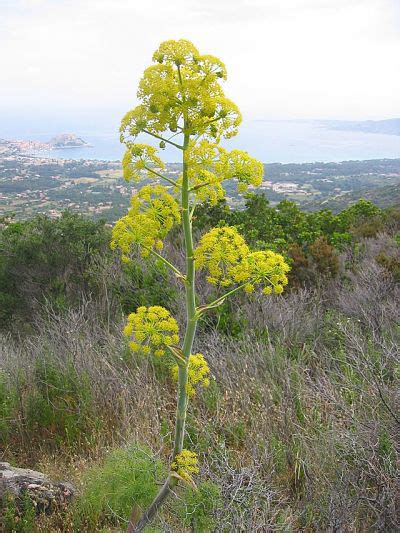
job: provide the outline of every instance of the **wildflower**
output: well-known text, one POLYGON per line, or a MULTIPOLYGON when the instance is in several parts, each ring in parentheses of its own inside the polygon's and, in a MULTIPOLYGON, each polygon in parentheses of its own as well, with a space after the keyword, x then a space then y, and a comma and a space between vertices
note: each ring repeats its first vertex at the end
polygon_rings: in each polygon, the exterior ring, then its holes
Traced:
POLYGON ((226 152, 221 159, 219 172, 224 175, 226 179, 232 179, 236 178, 238 182, 238 192, 242 193, 247 191, 249 185, 258 186, 262 183, 264 172, 263 164, 259 161, 251 157, 247 152, 239 150, 233 150, 230 152, 226 152))
POLYGON ((138 194, 134 195, 131 199, 131 208, 129 212, 132 216, 137 214, 144 213, 151 219, 156 221, 159 225, 159 236, 164 238, 174 225, 180 223, 180 209, 177 202, 168 192, 165 187, 158 185, 152 186, 148 185, 141 188, 138 194))
POLYGON ((192 474, 199 474, 198 461, 197 455, 196 453, 186 449, 183 449, 180 453, 176 455, 172 464, 171 465, 172 470, 178 474, 181 478, 190 482, 192 474))
POLYGON ((272 251, 268 250, 266 251, 257 251, 249 254, 246 261, 247 265, 249 281, 249 285, 253 287, 256 284, 263 286, 263 293, 267 295, 272 293, 281 294, 288 282, 287 273, 290 269, 283 256, 272 251))
POLYGON ((126 181, 139 181, 147 169, 147 173, 151 178, 152 174, 148 169, 156 168, 161 169, 165 168, 165 164, 156 154, 158 150, 154 147, 144 144, 140 144, 128 143, 128 148, 122 160, 123 174, 126 181))
POLYGON ((176 321, 170 314, 168 310, 160 306, 142 307, 137 308, 136 312, 128 315, 127 323, 124 329, 124 335, 129 338, 133 338, 129 345, 133 352, 142 351, 148 355, 152 350, 156 356, 160 356, 164 355, 166 347, 171 345, 175 345, 179 342, 178 325, 176 321))
POLYGON ((111 245, 112 249, 119 248, 123 255, 123 260, 129 261, 129 255, 133 247, 136 246, 140 248, 140 252, 143 257, 147 257, 152 249, 162 249, 163 245, 162 241, 175 224, 180 223, 180 212, 178 203, 167 191, 162 185, 155 186, 145 186, 135 195, 131 199, 131 207, 127 215, 118 220, 113 228, 111 245))
POLYGON ((143 214, 138 214, 134 216, 128 214, 117 221, 113 227, 112 234, 111 249, 119 248, 123 254, 122 258, 124 262, 129 262, 129 255, 134 245, 137 245, 141 250, 141 256, 146 257, 150 254, 150 250, 154 248, 162 249, 163 244, 159 236, 159 225, 157 221, 143 214))
POLYGON ((138 97, 141 104, 127 113, 121 122, 121 142, 129 143, 143 132, 158 136, 167 130, 176 131, 182 127, 182 116, 186 115, 188 119, 186 125, 190 134, 203 135, 209 139, 219 141, 222 136, 228 138, 236 135, 241 121, 241 115, 236 105, 225 97, 220 84, 226 77, 226 66, 218 59, 210 55, 200 55, 197 49, 188 40, 168 41, 161 44, 153 57, 155 64, 146 69, 139 85, 138 97))
MULTIPOLYGON (((204 357, 202 353, 190 354, 188 365, 188 377, 187 390, 188 396, 192 397, 196 394, 195 387, 198 384, 204 387, 208 387, 210 383, 209 377, 210 370, 207 362, 204 357)), ((178 375, 179 369, 178 365, 174 365, 171 370, 172 376, 175 381, 178 381, 178 375)))
POLYGON ((197 171, 192 167, 188 173, 190 181, 193 185, 198 203, 203 203, 207 202, 212 206, 218 205, 216 204, 225 197, 225 192, 221 184, 221 182, 215 174, 205 169, 200 169, 197 171))
POLYGON ((248 275, 246 268, 246 258, 250 252, 248 247, 243 238, 234 227, 223 227, 212 229, 202 237, 198 246, 195 251, 195 256, 196 264, 199 269, 206 268, 209 274, 207 280, 213 284, 218 284, 222 286, 228 286, 234 283, 241 283, 247 279, 248 275))
POLYGON ((162 43, 153 55, 153 60, 162 63, 178 64, 181 65, 188 61, 193 61, 194 58, 199 56, 199 53, 195 46, 189 41, 184 39, 177 40, 179 41, 169 40, 162 43))
MULTIPOLYGON (((147 126, 149 120, 147 108, 143 105, 140 105, 126 113, 121 122, 120 131, 120 139, 121 143, 125 143, 129 147, 132 143, 129 138, 135 139, 147 126)), ((127 154, 124 155, 128 158, 127 154)))
POLYGON ((244 284, 244 290, 249 293, 253 292, 256 285, 262 286, 264 294, 269 294, 273 291, 277 294, 281 294, 288 281, 286 274, 290 268, 281 255, 269 250, 265 251, 250 252, 247 245, 235 228, 231 227, 213 228, 203 236, 195 252, 196 263, 199 269, 206 268, 209 274, 207 279, 210 283, 225 286, 236 284, 244 284))
MULTIPOLYGON (((197 143, 192 142, 189 146, 187 158, 188 174, 190 186, 199 203, 207 201, 212 205, 216 205, 220 199, 225 198, 225 192, 221 183, 229 179, 236 179, 238 183, 237 188, 240 193, 246 192, 249 185, 258 186, 262 183, 263 175, 263 165, 243 151, 235 150, 229 152, 221 147, 216 143, 204 139, 197 143)), ((177 183, 180 184, 183 178, 180 178, 177 183)))

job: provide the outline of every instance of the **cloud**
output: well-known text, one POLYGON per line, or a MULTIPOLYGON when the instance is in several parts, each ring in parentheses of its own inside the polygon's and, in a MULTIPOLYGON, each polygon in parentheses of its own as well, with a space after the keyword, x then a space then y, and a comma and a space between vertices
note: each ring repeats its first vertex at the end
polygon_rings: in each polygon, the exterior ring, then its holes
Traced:
POLYGON ((290 117, 375 118, 399 114, 398 97, 400 90, 400 12, 398 0, 222 0, 148 0, 144 2, 124 0, 3 0, 0 6, 0 46, 3 52, 0 85, 0 106, 9 108, 45 106, 56 109, 126 109, 134 105, 137 82, 159 42, 165 39, 185 37, 193 41, 202 52, 215 54, 227 63, 229 74, 226 90, 248 116, 261 118, 274 117, 290 117))

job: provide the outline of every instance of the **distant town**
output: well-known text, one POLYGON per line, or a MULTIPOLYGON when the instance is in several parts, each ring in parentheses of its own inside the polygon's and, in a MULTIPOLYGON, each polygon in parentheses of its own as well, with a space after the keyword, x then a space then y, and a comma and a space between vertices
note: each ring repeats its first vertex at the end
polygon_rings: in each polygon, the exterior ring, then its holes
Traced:
MULTIPOLYGON (((134 183, 128 183, 123 180, 120 161, 81 160, 52 158, 48 153, 48 145, 57 142, 62 144, 86 142, 72 135, 68 137, 59 136, 46 143, 34 141, 16 141, 0 140, 0 212, 2 216, 13 216, 17 219, 26 219, 40 213, 55 217, 60 216, 62 211, 67 209, 94 217, 114 221, 125 213, 131 196, 139 185, 134 183)), ((341 163, 265 164, 265 179, 257 191, 264 192, 273 205, 284 199, 292 200, 309 210, 325 207, 337 210, 361 197, 366 197, 384 207, 400 202, 400 159, 385 159, 381 160, 351 161, 341 163)), ((245 199, 237 194, 235 182, 225 182, 229 205, 235 208, 243 208, 245 199)), ((167 164, 166 175, 175 180, 182 170, 180 164, 167 164)))
POLYGON ((11 155, 37 155, 48 152, 54 149, 75 148, 89 146, 91 145, 81 138, 74 134, 65 133, 57 135, 52 138, 47 142, 32 140, 8 140, 0 139, 0 157, 3 157, 11 155))

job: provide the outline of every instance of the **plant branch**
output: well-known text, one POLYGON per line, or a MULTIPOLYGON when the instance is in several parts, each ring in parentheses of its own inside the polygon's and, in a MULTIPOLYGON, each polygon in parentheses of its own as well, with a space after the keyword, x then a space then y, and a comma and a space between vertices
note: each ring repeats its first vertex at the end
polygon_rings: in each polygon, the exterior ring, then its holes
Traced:
POLYGON ((204 126, 208 126, 208 125, 220 120, 221 120, 226 117, 218 116, 220 117, 217 117, 203 124, 204 126))
POLYGON ((178 364, 178 365, 182 365, 187 366, 188 362, 185 358, 184 359, 183 353, 179 348, 171 346, 167 346, 167 349, 176 360, 178 364))
MULTIPOLYGON (((211 181, 207 181, 200 184, 198 184, 194 186, 189 189, 189 192, 192 192, 198 190, 203 187, 206 186, 211 185, 212 182, 211 181)), ((223 181, 222 179, 221 181, 223 181)))
POLYGON ((223 303, 225 299, 235 293, 241 289, 245 287, 246 283, 240 285, 228 292, 223 295, 212 302, 201 307, 197 308, 197 312, 201 314, 206 311, 213 308, 217 307, 223 303))
POLYGON ((175 181, 167 177, 156 171, 150 167, 145 166, 144 168, 149 172, 150 172, 164 180, 171 184, 175 187, 177 186, 179 187, 175 181))
POLYGON ((186 281, 186 277, 181 273, 177 267, 176 267, 171 263, 164 257, 154 250, 145 246, 141 246, 147 250, 153 255, 159 259, 174 272, 177 276, 178 277, 186 281))
POLYGON ((185 96, 183 92, 183 82, 180 67, 181 66, 177 65, 177 69, 179 81, 182 91, 182 98, 183 104, 185 101, 185 96))
POLYGON ((142 131, 147 134, 156 138, 160 140, 170 144, 175 147, 181 150, 183 150, 183 146, 180 145, 169 140, 164 138, 165 137, 160 136, 149 131, 150 130, 143 129, 142 131))
MULTIPOLYGON (((196 206, 197 202, 197 198, 195 196, 192 207, 190 211, 190 216, 189 214, 190 221, 192 220, 196 206)), ((190 189, 189 190, 190 192, 190 189)))

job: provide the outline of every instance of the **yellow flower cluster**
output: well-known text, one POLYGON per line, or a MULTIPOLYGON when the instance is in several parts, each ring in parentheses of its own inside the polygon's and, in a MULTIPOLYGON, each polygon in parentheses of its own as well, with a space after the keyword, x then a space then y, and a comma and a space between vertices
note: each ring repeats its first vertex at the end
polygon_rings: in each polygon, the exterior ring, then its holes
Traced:
POLYGON ((172 464, 171 465, 172 470, 176 472, 181 478, 185 480, 190 481, 193 474, 199 474, 198 461, 197 455, 196 453, 186 449, 183 449, 180 453, 176 455, 172 464))
POLYGON ((249 276, 249 281, 244 288, 248 292, 252 292, 256 284, 264 285, 263 293, 268 295, 272 293, 281 294, 288 282, 287 274, 290 269, 283 256, 272 251, 269 250, 265 251, 257 251, 252 253, 247 257, 247 261, 249 276))
POLYGON ((122 262, 130 262, 129 256, 134 245, 139 246, 142 257, 147 257, 153 248, 162 249, 163 245, 162 241, 156 236, 159 229, 159 224, 154 220, 148 217, 144 214, 140 214, 132 216, 128 214, 117 221, 112 230, 112 240, 110 244, 112 250, 119 248, 122 253, 122 262))
POLYGON ((150 218, 158 222, 159 226, 158 234, 161 238, 165 237, 175 224, 179 224, 180 220, 180 208, 178 202, 168 192, 166 188, 160 185, 152 186, 148 185, 141 188, 139 192, 131 198, 131 208, 128 212, 132 215, 143 213, 150 218))
POLYGON ((155 356, 161 356, 165 354, 165 350, 167 346, 175 345, 179 342, 178 325, 176 321, 170 314, 168 310, 160 306, 153 306, 148 308, 143 306, 137 309, 136 312, 128 315, 127 323, 124 329, 124 334, 127 338, 132 339, 129 345, 133 352, 141 351, 146 354, 153 352, 155 356))
POLYGON ((151 169, 155 168, 160 169, 166 168, 163 162, 157 155, 157 148, 145 144, 131 143, 127 143, 128 148, 122 160, 123 175, 126 181, 139 181, 146 172, 150 176, 152 176, 151 172, 145 169, 151 169))
POLYGON ((199 53, 195 46, 189 41, 184 39, 181 39, 177 41, 171 40, 162 42, 159 47, 153 55, 153 61, 163 64, 171 65, 173 64, 178 65, 182 65, 185 63, 193 61, 194 58, 199 56, 199 53))
MULTIPOLYGON (((212 205, 216 205, 220 199, 224 198, 225 192, 221 184, 224 181, 230 179, 236 179, 238 183, 238 192, 245 192, 250 185, 258 186, 262 183, 263 175, 263 167, 262 163, 251 157, 245 151, 235 150, 229 152, 216 144, 204 139, 197 143, 190 142, 187 158, 188 173, 190 186, 199 203, 207 201, 212 205)), ((177 183, 180 186, 182 179, 180 178, 177 183)))
POLYGON ((222 186, 220 181, 215 174, 205 169, 198 169, 197 171, 193 168, 189 167, 188 173, 191 186, 194 187, 194 191, 198 203, 203 203, 207 202, 212 206, 217 205, 219 201, 225 198, 225 191, 222 186))
POLYGON ((225 178, 223 179, 236 179, 238 182, 238 191, 242 193, 247 191, 249 185, 258 186, 262 183, 264 172, 263 164, 259 161, 251 157, 247 152, 239 150, 233 150, 225 154, 221 159, 220 172, 225 178))
POLYGON ((225 192, 221 184, 224 178, 218 170, 218 167, 221 155, 226 151, 216 144, 203 139, 198 143, 192 142, 190 143, 187 157, 188 173, 190 187, 193 188, 198 202, 200 203, 208 201, 212 205, 216 205, 220 199, 225 198, 225 192))
POLYGON ((265 251, 251 252, 243 238, 234 227, 222 227, 212 229, 202 237, 195 251, 196 266, 200 269, 205 268, 208 272, 207 279, 210 283, 227 287, 234 284, 245 284, 244 288, 248 292, 252 292, 257 284, 263 288, 264 295, 273 292, 280 295, 288 282, 286 275, 290 268, 283 256, 272 251, 265 251))
POLYGON ((210 55, 201 55, 191 42, 184 40, 174 41, 170 40, 161 44, 152 59, 157 63, 146 69, 139 85, 138 96, 141 104, 124 116, 120 129, 122 142, 126 142, 143 132, 158 136, 163 132, 181 133, 183 126, 183 117, 186 116, 186 131, 192 135, 201 136, 218 140, 222 137, 230 137, 237 134, 237 129, 241 121, 241 115, 236 105, 226 98, 219 83, 226 78, 226 68, 220 60, 210 55))
POLYGON ((248 247, 243 238, 234 227, 222 227, 212 229, 202 237, 195 251, 195 256, 196 264, 199 269, 206 268, 209 273, 207 280, 213 284, 218 284, 222 286, 228 286, 234 283, 243 283, 248 277, 246 268, 244 268, 246 258, 250 252, 248 247))
MULTIPOLYGON (((204 357, 202 353, 190 354, 188 365, 188 375, 187 392, 189 397, 196 395, 195 386, 200 385, 205 388, 209 386, 210 382, 209 377, 210 370, 207 362, 204 357)), ((175 381, 178 381, 178 377, 179 369, 178 365, 174 365, 171 370, 172 376, 175 381)))
POLYGON ((134 245, 139 246, 142 257, 147 257, 153 248, 162 249, 163 245, 162 241, 175 224, 180 223, 180 210, 179 205, 163 186, 158 185, 154 186, 145 186, 135 195, 131 198, 131 207, 127 215, 118 220, 113 228, 111 245, 112 249, 120 248, 122 255, 123 261, 129 261, 129 255, 134 245))

